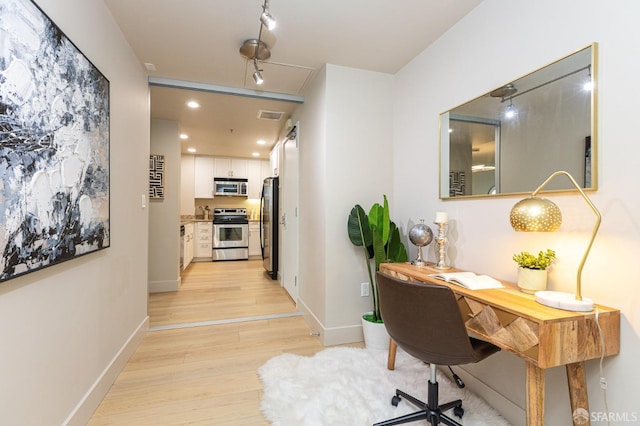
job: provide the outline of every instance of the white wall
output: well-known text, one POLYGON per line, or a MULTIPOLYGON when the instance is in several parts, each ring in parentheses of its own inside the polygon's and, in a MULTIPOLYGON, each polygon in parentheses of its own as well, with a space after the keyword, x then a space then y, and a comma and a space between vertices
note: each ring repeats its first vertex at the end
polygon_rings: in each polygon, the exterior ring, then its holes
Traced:
POLYGON ((195 215, 196 213, 202 215, 201 211, 196 211, 194 202, 195 196, 195 187, 194 183, 195 167, 195 156, 186 154, 181 156, 181 162, 180 195, 180 215, 195 215))
MULTIPOLYGON (((485 200, 457 200, 444 202, 438 200, 438 115, 443 112, 595 41, 599 43, 599 151, 597 161, 599 169, 599 190, 591 195, 603 216, 602 225, 583 274, 583 294, 601 304, 618 308, 622 311, 621 354, 604 360, 604 374, 608 382, 608 410, 615 413, 640 416, 637 396, 640 391, 640 370, 636 367, 640 354, 640 290, 636 284, 640 271, 640 202, 637 179, 629 178, 638 167, 640 145, 636 143, 634 124, 640 102, 635 82, 640 72, 640 56, 635 53, 640 35, 640 3, 629 0, 614 1, 592 0, 577 3, 568 1, 486 0, 396 75, 394 110, 394 205, 401 224, 427 217, 430 223, 437 210, 447 211, 451 220, 449 255, 454 266, 512 281, 516 280, 516 265, 510 258, 516 251, 555 248, 560 260, 550 271, 550 288, 573 292, 576 268, 593 225, 593 215, 579 196, 560 196, 554 197, 566 218, 559 233, 552 234, 516 234, 510 227, 508 217, 510 208, 518 199, 509 197, 485 200)), ((490 387, 522 408, 524 400, 524 364, 508 353, 501 353, 466 369, 490 388, 481 388, 482 396, 491 397, 490 387)), ((558 367, 547 372, 547 406, 546 425, 565 425, 571 423, 564 370, 558 367)), ((591 412, 605 412, 605 400, 599 385, 598 361, 589 361, 587 367, 591 412)), ((525 424, 521 410, 512 420, 516 424, 525 424)), ((435 258, 432 248, 426 251, 431 259, 435 258)), ((508 411, 508 401, 498 407, 508 411)))
POLYGON ((327 70, 323 67, 305 93, 305 103, 296 109, 292 120, 301 122, 299 137, 300 172, 299 193, 299 242, 299 291, 298 308, 307 313, 307 322, 317 331, 323 334, 323 325, 326 321, 325 256, 325 233, 324 206, 327 202, 327 191, 323 184, 326 173, 326 93, 327 70))
POLYGON ((392 205, 392 126, 391 117, 392 75, 330 65, 326 65, 305 96, 305 103, 302 107, 300 145, 300 305, 305 306, 316 317, 325 345, 361 340, 361 314, 372 309, 372 299, 360 297, 360 283, 369 281, 360 247, 353 247, 347 236, 347 219, 351 209, 358 202, 368 211, 373 202, 382 202, 384 193, 388 195, 392 205))
POLYGON ((153 119, 151 123, 150 147, 152 155, 165 155, 165 198, 156 200, 150 200, 149 205, 149 292, 176 291, 180 286, 180 270, 179 266, 180 244, 179 235, 181 163, 181 157, 179 139, 179 124, 174 121, 153 119))
POLYGON ((328 306, 326 326, 331 327, 342 327, 360 323, 361 314, 372 309, 372 299, 360 297, 360 283, 368 281, 361 247, 352 246, 347 234, 347 220, 353 206, 359 202, 367 212, 374 202, 383 203, 383 193, 388 195, 390 204, 393 205, 392 184, 393 149, 392 144, 392 75, 334 66, 327 66, 327 119, 326 152, 328 165, 325 180, 327 199, 323 207, 326 227, 325 253, 326 257, 326 282, 328 306))
POLYGON ((0 284, 0 359, 0 423, 8 425, 44 425, 63 424, 67 420, 72 424, 84 424, 106 391, 140 335, 147 327, 147 210, 141 208, 141 196, 148 191, 149 122, 148 91, 145 73, 101 0, 37 0, 39 5, 110 81, 111 123, 110 148, 110 213, 111 247, 101 251, 29 274, 0 284))

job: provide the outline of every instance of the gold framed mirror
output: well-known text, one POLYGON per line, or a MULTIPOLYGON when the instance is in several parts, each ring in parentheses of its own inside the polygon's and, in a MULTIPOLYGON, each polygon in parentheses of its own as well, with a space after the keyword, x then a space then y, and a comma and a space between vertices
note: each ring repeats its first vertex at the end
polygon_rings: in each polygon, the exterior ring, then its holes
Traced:
MULTIPOLYGON (((597 128, 596 99, 597 91, 597 43, 586 47, 440 115, 440 199, 452 199, 520 194, 529 192, 554 171, 564 170, 575 176, 585 190, 597 190, 597 128)), ((571 189, 567 183, 561 181, 546 190, 559 191, 571 189)))

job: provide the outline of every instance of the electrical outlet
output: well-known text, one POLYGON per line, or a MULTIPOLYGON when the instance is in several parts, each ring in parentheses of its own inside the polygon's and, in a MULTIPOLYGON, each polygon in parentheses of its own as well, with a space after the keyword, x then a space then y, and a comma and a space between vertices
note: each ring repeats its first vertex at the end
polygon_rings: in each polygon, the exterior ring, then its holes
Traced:
POLYGON ((361 296, 363 297, 367 297, 370 295, 369 290, 369 284, 368 282, 364 282, 362 283, 361 284, 361 296))

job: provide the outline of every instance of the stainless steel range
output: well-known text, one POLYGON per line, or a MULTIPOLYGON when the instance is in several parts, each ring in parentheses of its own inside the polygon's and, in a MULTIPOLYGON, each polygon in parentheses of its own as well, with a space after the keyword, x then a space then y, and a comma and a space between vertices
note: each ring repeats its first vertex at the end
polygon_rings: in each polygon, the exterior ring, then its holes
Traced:
POLYGON ((248 243, 249 237, 247 213, 245 208, 214 208, 213 225, 213 231, 212 254, 213 261, 232 260, 248 260, 249 256, 248 243))

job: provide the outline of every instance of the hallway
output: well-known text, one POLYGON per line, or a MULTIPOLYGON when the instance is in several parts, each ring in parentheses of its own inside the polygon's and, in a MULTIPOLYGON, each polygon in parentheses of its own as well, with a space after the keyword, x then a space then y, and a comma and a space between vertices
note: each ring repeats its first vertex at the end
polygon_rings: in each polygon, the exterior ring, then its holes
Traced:
POLYGON ((154 293, 149 295, 150 328, 180 324, 232 319, 297 312, 295 305, 277 281, 273 281, 266 275, 262 265, 262 260, 251 260, 247 261, 205 262, 192 263, 183 274, 180 290, 176 292, 154 293))
POLYGON ((260 412, 259 406, 263 389, 255 371, 270 358, 285 352, 309 355, 324 349, 317 337, 312 336, 302 316, 295 315, 295 306, 278 282, 270 280, 264 273, 260 259, 246 262, 212 262, 191 264, 183 277, 181 289, 175 293, 150 294, 149 307, 151 329, 127 364, 94 414, 88 425, 267 425, 260 412))

